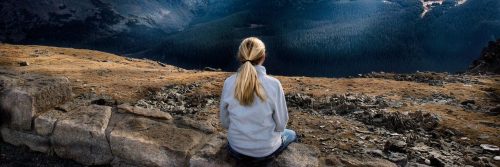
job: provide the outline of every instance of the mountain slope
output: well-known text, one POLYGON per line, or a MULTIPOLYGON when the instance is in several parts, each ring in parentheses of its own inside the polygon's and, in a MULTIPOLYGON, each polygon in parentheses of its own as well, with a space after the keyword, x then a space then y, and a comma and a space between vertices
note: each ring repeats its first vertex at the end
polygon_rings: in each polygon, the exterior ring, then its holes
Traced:
POLYGON ((101 50, 132 57, 153 59, 187 68, 202 68, 207 66, 229 70, 237 69, 237 63, 233 58, 239 43, 244 37, 255 36, 262 38, 268 47, 268 62, 274 65, 269 67, 270 71, 284 75, 329 76, 345 76, 374 71, 411 72, 427 70, 453 72, 464 71, 468 63, 475 59, 487 42, 500 37, 500 4, 498 0, 448 0, 444 1, 410 0, 302 0, 298 1, 282 0, 257 0, 253 1, 233 0, 128 0, 122 1, 100 0, 78 1, 48 0, 29 2, 25 1, 5 0, 0 3, 0 41, 9 43, 53 45, 101 50))
MULTIPOLYGON (((321 163, 325 165, 340 166, 348 164, 362 166, 363 162, 370 163, 377 161, 385 165, 395 165, 392 163, 425 163, 425 159, 438 164, 463 166, 467 165, 484 166, 493 164, 500 165, 491 158, 497 154, 481 149, 480 144, 500 145, 499 111, 498 107, 500 91, 498 83, 500 76, 496 75, 479 76, 469 75, 451 75, 444 73, 420 73, 411 74, 382 74, 382 79, 375 76, 368 78, 327 78, 274 76, 280 80, 285 90, 290 119, 287 127, 295 130, 300 136, 299 142, 317 147, 320 151, 321 163), (396 157, 406 157, 404 161, 399 161, 396 157)), ((189 128, 216 133, 225 133, 218 122, 218 101, 223 82, 232 73, 186 70, 149 60, 130 59, 107 53, 89 50, 40 46, 29 46, 0 44, 0 68, 19 73, 34 73, 47 75, 68 77, 74 94, 78 97, 87 97, 94 94, 105 98, 101 104, 113 107, 123 103, 154 108, 173 115, 175 124, 182 124, 182 128, 189 128)))

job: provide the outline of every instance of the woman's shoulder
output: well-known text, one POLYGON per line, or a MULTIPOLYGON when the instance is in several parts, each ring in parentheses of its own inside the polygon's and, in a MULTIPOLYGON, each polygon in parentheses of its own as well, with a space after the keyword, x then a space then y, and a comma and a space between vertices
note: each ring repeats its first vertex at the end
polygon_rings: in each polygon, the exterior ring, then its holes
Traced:
POLYGON ((278 86, 281 85, 281 83, 277 78, 267 75, 264 77, 266 81, 264 82, 267 82, 273 85, 274 85, 278 86))
POLYGON ((233 74, 225 79, 224 84, 225 85, 230 83, 234 83, 236 80, 236 76, 237 78, 236 73, 233 74))

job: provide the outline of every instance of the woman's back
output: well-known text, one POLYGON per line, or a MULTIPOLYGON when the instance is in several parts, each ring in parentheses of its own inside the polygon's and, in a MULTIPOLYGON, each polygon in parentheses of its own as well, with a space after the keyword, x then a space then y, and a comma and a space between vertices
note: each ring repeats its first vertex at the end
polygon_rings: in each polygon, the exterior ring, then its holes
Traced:
POLYGON ((282 151, 292 142, 296 140, 296 135, 294 131, 285 128, 288 120, 288 114, 283 89, 280 82, 276 79, 267 75, 265 67, 263 65, 266 57, 264 44, 260 39, 253 37, 243 39, 238 51, 238 60, 242 63, 237 73, 225 80, 220 103, 220 118, 222 126, 228 130, 229 151, 232 156, 239 160, 247 159, 258 161, 272 157, 278 154, 282 151))
POLYGON ((255 67, 258 74, 258 78, 266 93, 266 100, 254 100, 252 104, 247 106, 241 105, 234 95, 236 86, 236 74, 226 79, 221 98, 221 118, 223 126, 228 128, 228 140, 234 150, 246 155, 256 157, 261 157, 269 155, 275 151, 281 144, 281 134, 285 127, 288 120, 288 115, 283 91, 280 82, 276 79, 266 75, 266 71, 263 66, 257 65, 255 67))

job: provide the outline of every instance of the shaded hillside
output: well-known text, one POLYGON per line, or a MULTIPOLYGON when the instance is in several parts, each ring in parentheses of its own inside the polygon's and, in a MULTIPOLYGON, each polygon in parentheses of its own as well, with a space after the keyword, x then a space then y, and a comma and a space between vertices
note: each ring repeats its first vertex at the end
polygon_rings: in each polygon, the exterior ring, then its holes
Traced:
POLYGON ((105 51, 136 58, 147 58, 189 69, 201 69, 208 66, 225 70, 234 70, 238 67, 234 57, 238 45, 244 37, 258 36, 268 45, 268 53, 269 71, 280 75, 333 76, 347 76, 374 71, 401 72, 429 71, 450 72, 465 71, 465 67, 478 55, 487 42, 496 39, 500 36, 500 4, 498 0, 456 0, 436 1, 428 5, 422 4, 435 1, 405 0, 257 0, 253 1, 233 0, 187 0, 171 1, 137 0, 115 1, 109 0, 73 1, 49 0, 32 2, 5 0, 0 3, 0 41, 21 44, 36 44, 83 48, 105 51))
POLYGON ((493 41, 489 42, 488 46, 481 51, 481 56, 470 65, 468 72, 473 73, 491 73, 500 74, 500 39, 499 39, 495 42, 493 41))

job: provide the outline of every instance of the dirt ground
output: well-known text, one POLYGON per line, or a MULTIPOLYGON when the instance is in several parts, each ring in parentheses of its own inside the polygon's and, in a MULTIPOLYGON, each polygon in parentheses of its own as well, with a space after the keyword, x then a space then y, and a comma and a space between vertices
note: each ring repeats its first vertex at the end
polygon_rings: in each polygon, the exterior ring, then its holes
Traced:
MULTIPOLYGON (((99 94, 108 95, 121 102, 133 103, 164 86, 174 84, 185 85, 195 83, 201 84, 195 93, 206 95, 219 95, 225 78, 229 76, 231 72, 215 72, 191 70, 187 70, 149 60, 132 59, 96 51, 77 49, 40 46, 27 46, 0 44, 0 68, 6 68, 22 73, 37 73, 58 76, 64 76, 70 79, 75 95, 88 92, 99 94), (20 62, 27 62, 29 66, 21 66, 20 62)), ((487 115, 483 112, 476 112, 458 105, 451 105, 447 103, 415 102, 419 99, 428 99, 440 95, 446 95, 458 103, 468 100, 473 100, 476 106, 486 110, 499 105, 498 101, 491 94, 500 95, 500 76, 460 76, 476 82, 470 83, 447 83, 442 86, 434 86, 424 83, 373 78, 341 78, 295 77, 276 76, 281 82, 287 94, 304 94, 316 99, 331 96, 349 94, 360 94, 371 97, 382 96, 389 101, 397 101, 403 105, 396 107, 388 106, 387 111, 413 112, 423 110, 438 115, 441 120, 439 129, 444 130, 451 129, 457 135, 450 140, 473 146, 484 144, 500 145, 500 117, 487 115)), ((290 119, 289 128, 294 129, 300 134, 301 138, 300 142, 313 145, 320 148, 322 158, 327 159, 332 156, 346 155, 353 151, 366 150, 367 148, 380 149, 381 145, 377 140, 377 135, 370 135, 378 131, 370 132, 371 127, 339 115, 317 114, 314 106, 309 108, 290 107, 290 119), (373 140, 364 139, 360 142, 360 138, 368 137, 373 140)), ((199 115, 197 119, 216 119, 217 108, 211 108, 211 114, 199 115)), ((220 130, 218 123, 214 120, 213 125, 220 130)), ((497 161, 492 163, 499 165, 497 161)))

